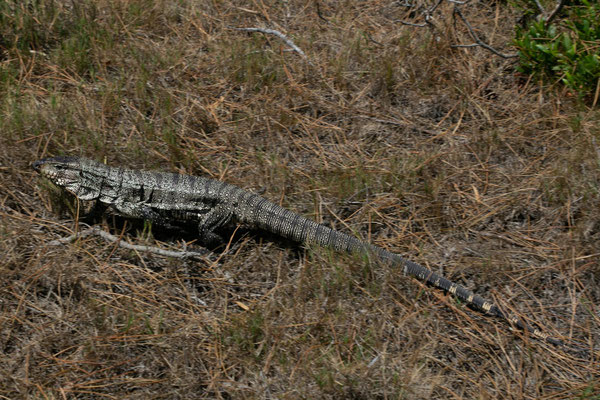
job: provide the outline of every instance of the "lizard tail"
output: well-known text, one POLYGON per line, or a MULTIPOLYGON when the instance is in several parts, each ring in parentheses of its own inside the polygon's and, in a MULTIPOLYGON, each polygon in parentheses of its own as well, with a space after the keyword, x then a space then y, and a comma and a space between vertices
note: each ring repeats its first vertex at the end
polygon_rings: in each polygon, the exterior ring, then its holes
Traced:
MULTIPOLYGON (((332 229, 268 201, 257 195, 253 195, 259 198, 258 203, 258 217, 254 222, 258 227, 292 240, 307 244, 314 243, 324 247, 352 254, 373 255, 381 261, 402 266, 405 274, 410 275, 432 286, 450 293, 471 307, 490 315, 497 317, 507 322, 512 326, 529 333, 539 339, 555 346, 567 349, 566 344, 561 340, 551 336, 532 326, 521 318, 510 315, 491 302, 474 293, 470 290, 445 278, 429 269, 384 249, 364 242, 350 235, 332 229)), ((579 354, 589 352, 581 348, 568 346, 570 350, 579 354)))

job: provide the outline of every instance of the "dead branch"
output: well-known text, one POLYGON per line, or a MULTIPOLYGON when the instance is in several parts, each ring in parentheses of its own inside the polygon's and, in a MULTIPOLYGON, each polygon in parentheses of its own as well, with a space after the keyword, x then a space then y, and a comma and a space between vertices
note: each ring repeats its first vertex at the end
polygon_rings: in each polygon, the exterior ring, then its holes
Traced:
POLYGON ((567 0, 560 0, 556 7, 555 8, 546 19, 546 25, 550 24, 550 22, 554 19, 564 6, 567 2, 567 0))
POLYGON ((428 23, 427 22, 418 24, 419 23, 414 23, 408 22, 401 20, 399 22, 404 25, 416 27, 424 27, 428 25, 428 23))
POLYGON ((464 45, 452 45, 451 47, 457 48, 460 47, 472 47, 479 46, 505 59, 509 58, 513 58, 519 56, 516 54, 505 54, 500 52, 480 39, 470 24, 464 16, 457 5, 454 8, 453 14, 458 15, 463 22, 467 28, 472 38, 475 42, 474 44, 464 45))
POLYGON ((538 8, 538 10, 539 10, 541 14, 545 14, 545 10, 539 1, 540 0, 534 0, 535 3, 538 8))
POLYGON ((315 3, 318 17, 325 22, 329 24, 330 22, 328 19, 323 16, 321 11, 319 1, 317 0, 315 0, 315 3))
POLYGON ((242 31, 253 32, 258 32, 266 34, 270 34, 276 36, 282 40, 285 44, 307 61, 311 66, 312 64, 304 52, 291 40, 281 32, 273 29, 263 28, 248 27, 244 28, 230 27, 230 29, 242 31))
POLYGON ((47 244, 54 246, 68 243, 80 238, 84 238, 91 235, 96 235, 112 243, 117 243, 120 247, 140 252, 144 252, 175 258, 185 259, 186 258, 203 258, 206 253, 185 251, 173 251, 162 249, 157 247, 142 245, 135 245, 124 241, 120 238, 105 231, 97 227, 91 227, 72 235, 64 238, 53 240, 47 244))
MULTIPOLYGON (((460 44, 450 45, 454 48, 460 48, 481 47, 503 58, 513 58, 519 56, 516 54, 505 54, 497 50, 480 39, 470 24, 460 10, 459 6, 467 3, 469 1, 453 0, 446 0, 447 2, 455 4, 453 14, 457 14, 466 26, 475 43, 469 44, 460 44)), ((436 28, 432 21, 434 20, 433 14, 444 0, 438 0, 433 6, 425 9, 421 14, 425 21, 421 23, 408 22, 403 20, 395 20, 399 22, 404 25, 416 27, 423 27, 427 26, 436 28)), ((411 7, 407 4, 402 4, 400 5, 411 7)))
MULTIPOLYGON (((426 8, 422 13, 425 22, 421 23, 415 23, 409 22, 402 20, 398 21, 404 25, 417 27, 421 27, 430 26, 436 28, 431 21, 433 20, 433 13, 439 6, 444 0, 438 0, 436 4, 429 8, 426 8)), ((406 6, 410 7, 410 5, 402 4, 402 6, 406 6)))

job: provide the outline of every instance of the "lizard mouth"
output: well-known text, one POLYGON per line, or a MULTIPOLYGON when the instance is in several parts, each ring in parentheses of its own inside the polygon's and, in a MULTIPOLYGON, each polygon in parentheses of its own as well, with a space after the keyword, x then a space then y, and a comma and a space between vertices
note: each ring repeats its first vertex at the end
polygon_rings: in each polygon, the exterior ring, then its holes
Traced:
POLYGON ((56 177, 58 175, 57 172, 52 169, 46 161, 46 159, 42 159, 44 160, 39 160, 35 162, 32 164, 32 168, 43 177, 45 178, 52 179, 56 177))
POLYGON ((54 158, 47 158, 36 161, 31 164, 32 168, 43 177, 60 186, 65 186, 77 182, 72 172, 64 165, 60 162, 67 162, 70 160, 66 157, 56 157, 54 158))

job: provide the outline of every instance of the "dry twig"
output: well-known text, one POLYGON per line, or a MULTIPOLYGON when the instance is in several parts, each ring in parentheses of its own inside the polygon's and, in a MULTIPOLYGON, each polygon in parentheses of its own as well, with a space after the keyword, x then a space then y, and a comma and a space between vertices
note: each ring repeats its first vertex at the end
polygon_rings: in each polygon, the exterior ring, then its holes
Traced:
MULTIPOLYGON (((454 0, 446 0, 450 3, 454 3, 454 14, 458 14, 461 19, 468 29, 469 32, 475 43, 469 44, 462 44, 450 45, 454 48, 462 48, 481 47, 503 58, 512 58, 517 57, 517 54, 504 54, 497 50, 480 39, 462 13, 459 8, 460 5, 466 4, 466 1, 454 0)), ((432 23, 433 19, 433 14, 443 1, 444 0, 439 0, 431 7, 426 9, 421 13, 424 17, 424 23, 415 23, 402 20, 396 21, 408 26, 419 27, 431 26, 435 28, 435 25, 432 23)), ((401 5, 410 7, 410 5, 401 5)))
POLYGON ((241 31, 254 32, 258 32, 266 34, 270 34, 276 36, 282 40, 285 44, 307 61, 311 66, 312 64, 306 55, 297 45, 281 32, 273 29, 265 28, 261 28, 249 27, 245 28, 229 27, 232 29, 241 31))
MULTIPOLYGON (((398 21, 404 25, 417 27, 421 27, 430 26, 435 27, 435 25, 431 22, 433 18, 432 14, 439 6, 443 1, 444 0, 438 0, 438 2, 431 7, 424 10, 422 14, 424 17, 424 21, 426 22, 420 23, 413 23, 402 20, 398 21)), ((410 7, 412 6, 403 4, 403 6, 407 6, 410 7)))
POLYGON ((538 15, 538 20, 545 20, 545 24, 548 25, 550 24, 552 20, 556 17, 561 10, 566 4, 568 0, 560 0, 554 9, 550 14, 547 14, 545 10, 539 1, 540 0, 535 0, 535 2, 540 12, 539 17, 538 15))
POLYGON ((474 44, 462 45, 452 45, 451 47, 457 48, 466 47, 475 47, 479 46, 503 58, 512 58, 517 57, 517 54, 506 54, 502 53, 491 46, 482 41, 475 32, 471 25, 464 16, 458 7, 455 7, 453 13, 459 16, 467 28, 471 36, 475 42, 474 44))
POLYGON ((97 227, 91 227, 73 235, 63 238, 54 240, 48 243, 54 246, 68 243, 80 238, 84 238, 91 235, 97 235, 110 242, 117 243, 120 247, 141 252, 146 252, 163 256, 183 259, 188 258, 202 258, 206 253, 185 251, 171 251, 151 246, 131 244, 122 240, 118 237, 107 232, 97 227))

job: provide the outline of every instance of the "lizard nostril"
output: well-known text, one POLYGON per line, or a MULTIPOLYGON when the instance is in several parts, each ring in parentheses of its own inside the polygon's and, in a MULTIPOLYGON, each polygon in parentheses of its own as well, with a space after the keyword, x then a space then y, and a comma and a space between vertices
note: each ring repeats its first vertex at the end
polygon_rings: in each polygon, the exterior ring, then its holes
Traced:
POLYGON ((32 166, 35 171, 40 172, 41 166, 44 163, 40 160, 33 162, 32 166))

